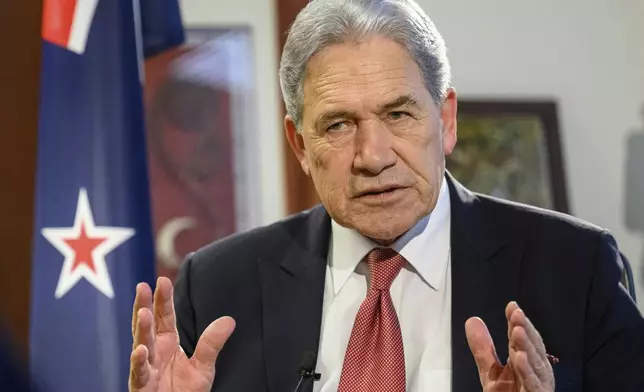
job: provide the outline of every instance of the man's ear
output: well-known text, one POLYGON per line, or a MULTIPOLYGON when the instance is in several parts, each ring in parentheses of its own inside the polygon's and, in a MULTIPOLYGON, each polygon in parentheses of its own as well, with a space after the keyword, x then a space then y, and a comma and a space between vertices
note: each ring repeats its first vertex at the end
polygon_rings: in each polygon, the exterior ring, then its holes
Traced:
POLYGON ((291 147, 296 157, 300 163, 303 171, 308 176, 310 176, 310 170, 306 153, 306 149, 304 141, 302 135, 297 131, 297 127, 293 119, 288 115, 286 115, 284 121, 284 125, 286 136, 291 147))
POLYGON ((441 128, 444 152, 446 156, 451 154, 455 147, 457 140, 457 100, 456 91, 452 88, 450 88, 443 104, 440 110, 441 128))

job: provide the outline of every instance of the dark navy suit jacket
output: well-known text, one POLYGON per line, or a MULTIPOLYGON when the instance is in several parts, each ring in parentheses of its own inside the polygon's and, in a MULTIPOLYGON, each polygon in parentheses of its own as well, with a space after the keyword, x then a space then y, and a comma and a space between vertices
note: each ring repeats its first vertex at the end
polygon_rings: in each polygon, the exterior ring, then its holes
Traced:
MULTIPOLYGON (((507 323, 503 312, 508 301, 517 301, 542 335, 548 352, 560 360, 554 367, 557 391, 644 392, 644 321, 634 302, 620 282, 623 266, 615 240, 607 231, 568 216, 471 193, 447 174, 451 200, 452 326, 453 392, 481 391, 477 369, 465 337, 464 323, 469 317, 479 316, 487 323, 502 362, 508 357, 507 323)), ((182 267, 176 283, 175 302, 182 348, 191 356, 201 332, 216 318, 226 315, 236 318, 237 328, 219 355, 213 392, 288 392, 294 389, 299 379, 298 368, 304 352, 318 353, 328 244, 330 236, 330 217, 323 207, 319 206, 280 222, 218 241, 190 255, 182 267)), ((307 379, 301 391, 311 391, 313 380, 307 379)))

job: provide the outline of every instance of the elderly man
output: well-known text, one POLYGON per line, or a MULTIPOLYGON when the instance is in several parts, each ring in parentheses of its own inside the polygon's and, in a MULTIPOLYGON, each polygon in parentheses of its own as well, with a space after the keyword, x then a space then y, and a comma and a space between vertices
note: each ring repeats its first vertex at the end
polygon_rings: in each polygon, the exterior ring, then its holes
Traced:
POLYGON ((138 286, 133 318, 134 347, 131 359, 130 391, 394 391, 596 391, 644 391, 644 320, 619 281, 622 266, 615 240, 605 231, 570 217, 470 193, 445 171, 445 156, 454 150, 457 138, 457 98, 450 84, 450 72, 443 40, 428 17, 412 0, 314 0, 299 14, 290 31, 281 61, 280 77, 287 113, 284 124, 287 138, 305 173, 311 178, 323 205, 274 224, 218 241, 189 256, 174 287, 161 277, 153 297, 148 285, 138 286))

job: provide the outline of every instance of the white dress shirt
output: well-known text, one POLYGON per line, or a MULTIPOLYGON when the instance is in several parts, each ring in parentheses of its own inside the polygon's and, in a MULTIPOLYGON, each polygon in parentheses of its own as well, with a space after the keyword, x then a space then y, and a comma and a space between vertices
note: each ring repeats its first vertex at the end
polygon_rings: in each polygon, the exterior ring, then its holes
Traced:
MULTIPOLYGON (((438 200, 434 210, 391 246, 408 261, 392 284, 390 294, 400 322, 405 356, 407 392, 451 392, 451 286, 450 249, 450 199, 447 184, 443 181, 438 200)), ((326 392, 337 391, 346 350, 357 312, 366 295, 370 269, 363 259, 371 250, 379 245, 353 230, 345 228, 333 221, 326 275, 319 354, 316 369, 322 378, 314 383, 314 392, 326 392)))

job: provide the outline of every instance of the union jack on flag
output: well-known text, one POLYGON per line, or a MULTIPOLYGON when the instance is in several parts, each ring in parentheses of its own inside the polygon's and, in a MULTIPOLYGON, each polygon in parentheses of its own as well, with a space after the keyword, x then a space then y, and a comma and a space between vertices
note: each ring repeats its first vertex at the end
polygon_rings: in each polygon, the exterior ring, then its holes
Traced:
POLYGON ((45 0, 43 6, 43 18, 42 31, 43 39, 51 43, 66 48, 75 53, 82 54, 85 50, 90 29, 97 6, 99 0, 45 0))

